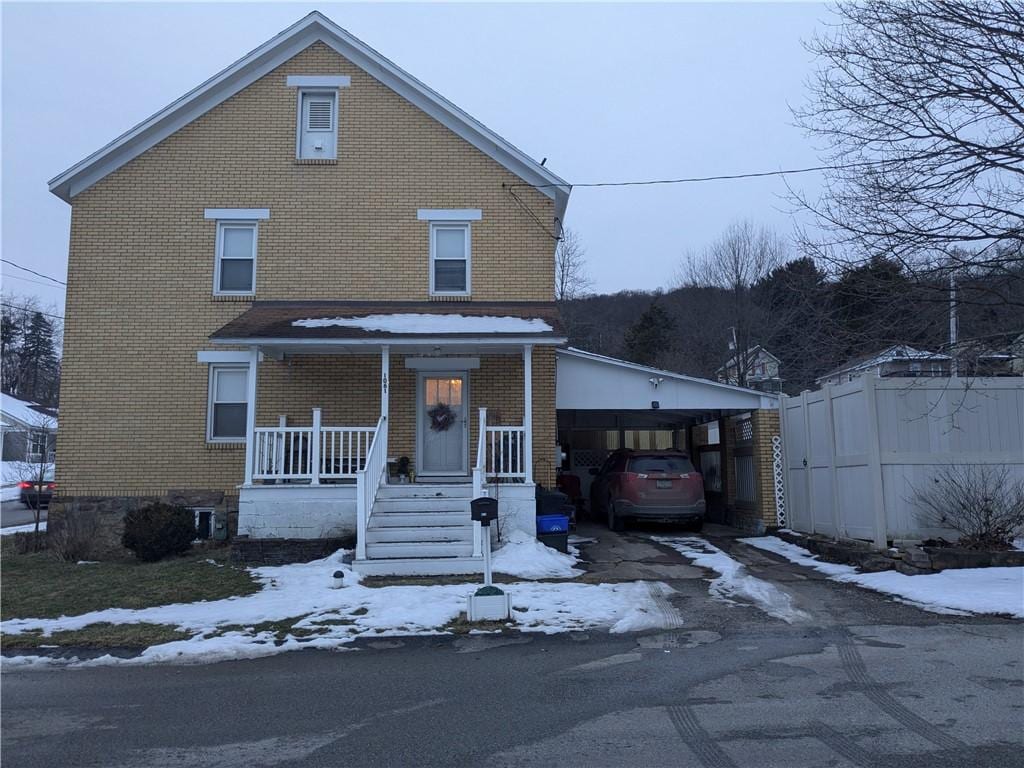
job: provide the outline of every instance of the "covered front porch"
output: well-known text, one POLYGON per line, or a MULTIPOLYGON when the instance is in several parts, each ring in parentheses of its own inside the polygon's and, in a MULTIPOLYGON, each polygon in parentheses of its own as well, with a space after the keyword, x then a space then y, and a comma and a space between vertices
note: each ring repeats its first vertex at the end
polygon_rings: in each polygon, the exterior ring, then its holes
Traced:
MULTIPOLYGON (((218 343, 246 344, 246 349, 208 355, 208 360, 230 358, 246 368, 245 471, 239 491, 239 534, 257 538, 329 538, 356 535, 356 562, 431 557, 476 560, 481 554, 480 528, 469 517, 469 499, 487 494, 499 498, 500 525, 534 532, 533 501, 535 482, 554 482, 554 371, 551 326, 540 334, 522 332, 539 327, 533 324, 514 334, 432 334, 425 336, 378 332, 369 338, 362 332, 338 335, 338 325, 303 324, 300 337, 225 335, 231 324, 213 337, 218 343), (542 433, 544 451, 534 455, 538 431, 542 433)), ((318 319, 306 305, 293 308, 293 322, 318 319)), ((501 327, 512 317, 478 316, 501 327)))

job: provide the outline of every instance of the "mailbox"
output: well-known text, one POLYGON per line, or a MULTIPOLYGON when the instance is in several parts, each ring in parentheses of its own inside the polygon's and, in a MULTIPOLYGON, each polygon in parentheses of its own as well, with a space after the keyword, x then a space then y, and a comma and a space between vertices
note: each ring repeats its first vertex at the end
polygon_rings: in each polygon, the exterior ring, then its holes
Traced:
POLYGON ((471 508, 471 517, 473 521, 480 522, 482 526, 490 526, 491 522, 497 519, 498 511, 498 503, 496 499, 485 497, 482 497, 471 500, 470 504, 471 508))

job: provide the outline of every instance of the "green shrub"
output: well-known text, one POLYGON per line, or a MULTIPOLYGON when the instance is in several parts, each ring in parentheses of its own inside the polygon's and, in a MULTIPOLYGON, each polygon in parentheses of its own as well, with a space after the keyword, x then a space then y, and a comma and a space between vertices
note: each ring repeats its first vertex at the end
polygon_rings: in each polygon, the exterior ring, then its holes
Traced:
POLYGON ((192 511, 184 507, 156 502, 127 513, 124 519, 124 532, 122 540, 124 547, 134 552, 138 559, 149 562, 157 561, 171 554, 181 554, 187 551, 196 537, 195 518, 192 511))

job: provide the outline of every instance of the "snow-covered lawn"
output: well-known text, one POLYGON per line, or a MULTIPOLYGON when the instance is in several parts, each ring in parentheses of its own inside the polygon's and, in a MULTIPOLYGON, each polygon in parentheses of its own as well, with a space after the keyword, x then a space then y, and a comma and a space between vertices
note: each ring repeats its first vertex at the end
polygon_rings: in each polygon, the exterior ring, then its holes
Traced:
MULTIPOLYGON (((4 536, 24 532, 31 532, 35 530, 35 524, 32 523, 21 525, 0 528, 0 536, 4 536)), ((46 531, 47 524, 45 520, 40 522, 39 531, 46 531)))
POLYGON ((998 614, 1024 618, 1024 567, 1000 567, 969 569, 949 569, 937 573, 910 576, 894 571, 886 571, 875 573, 860 573, 853 566, 824 562, 805 549, 772 536, 740 539, 742 543, 780 555, 794 563, 813 568, 835 580, 852 583, 896 598, 935 613, 963 615, 968 614, 998 614))
MULTIPOLYGON (((204 662, 265 656, 301 648, 339 649, 361 637, 442 634, 464 612, 467 598, 479 584, 367 587, 360 584, 358 575, 342 562, 342 551, 312 563, 252 569, 264 588, 252 595, 205 602, 168 605, 135 610, 111 609, 53 619, 11 619, 0 624, 3 634, 71 631, 102 622, 114 624, 144 623, 170 625, 193 635, 190 639, 151 646, 139 656, 128 660, 106 656, 75 665, 132 664, 159 662, 204 662), (343 587, 331 588, 334 572, 343 572, 343 587), (279 628, 267 628, 267 623, 286 622, 290 628, 283 636, 279 628)), ((605 584, 525 583, 502 585, 512 596, 513 616, 508 625, 522 631, 548 633, 593 629, 622 632, 669 627, 679 619, 663 609, 664 599, 672 591, 666 584, 645 582, 605 584)), ((4 658, 4 666, 61 663, 35 657, 4 658)))
POLYGON ((708 592, 714 597, 729 602, 735 602, 735 599, 748 600, 769 615, 790 623, 811 619, 807 613, 795 607, 791 596, 772 583, 751 575, 743 565, 718 548, 701 538, 656 536, 655 540, 671 547, 700 567, 715 571, 720 575, 711 581, 708 592))

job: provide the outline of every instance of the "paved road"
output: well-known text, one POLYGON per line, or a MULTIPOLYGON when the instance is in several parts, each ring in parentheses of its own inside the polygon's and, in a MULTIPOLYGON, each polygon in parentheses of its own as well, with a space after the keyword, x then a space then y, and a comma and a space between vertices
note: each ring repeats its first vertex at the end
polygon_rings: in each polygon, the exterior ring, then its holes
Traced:
MULTIPOLYGON (((0 527, 4 527, 34 523, 34 511, 16 499, 14 500, 0 502, 0 527)), ((42 519, 46 520, 46 510, 42 510, 42 519)))
POLYGON ((1019 766, 1024 764, 1024 636, 1020 622, 929 614, 848 585, 838 584, 727 539, 718 540, 755 573, 788 591, 811 618, 795 626, 772 620, 753 607, 709 601, 703 573, 636 534, 603 538, 590 552, 606 576, 659 571, 678 592, 672 602, 683 623, 678 629, 639 635, 483 636, 376 640, 342 653, 306 652, 208 666, 99 669, 4 673, 2 698, 4 767, 93 766, 252 768, 262 766, 659 766, 790 768, 1019 766))

